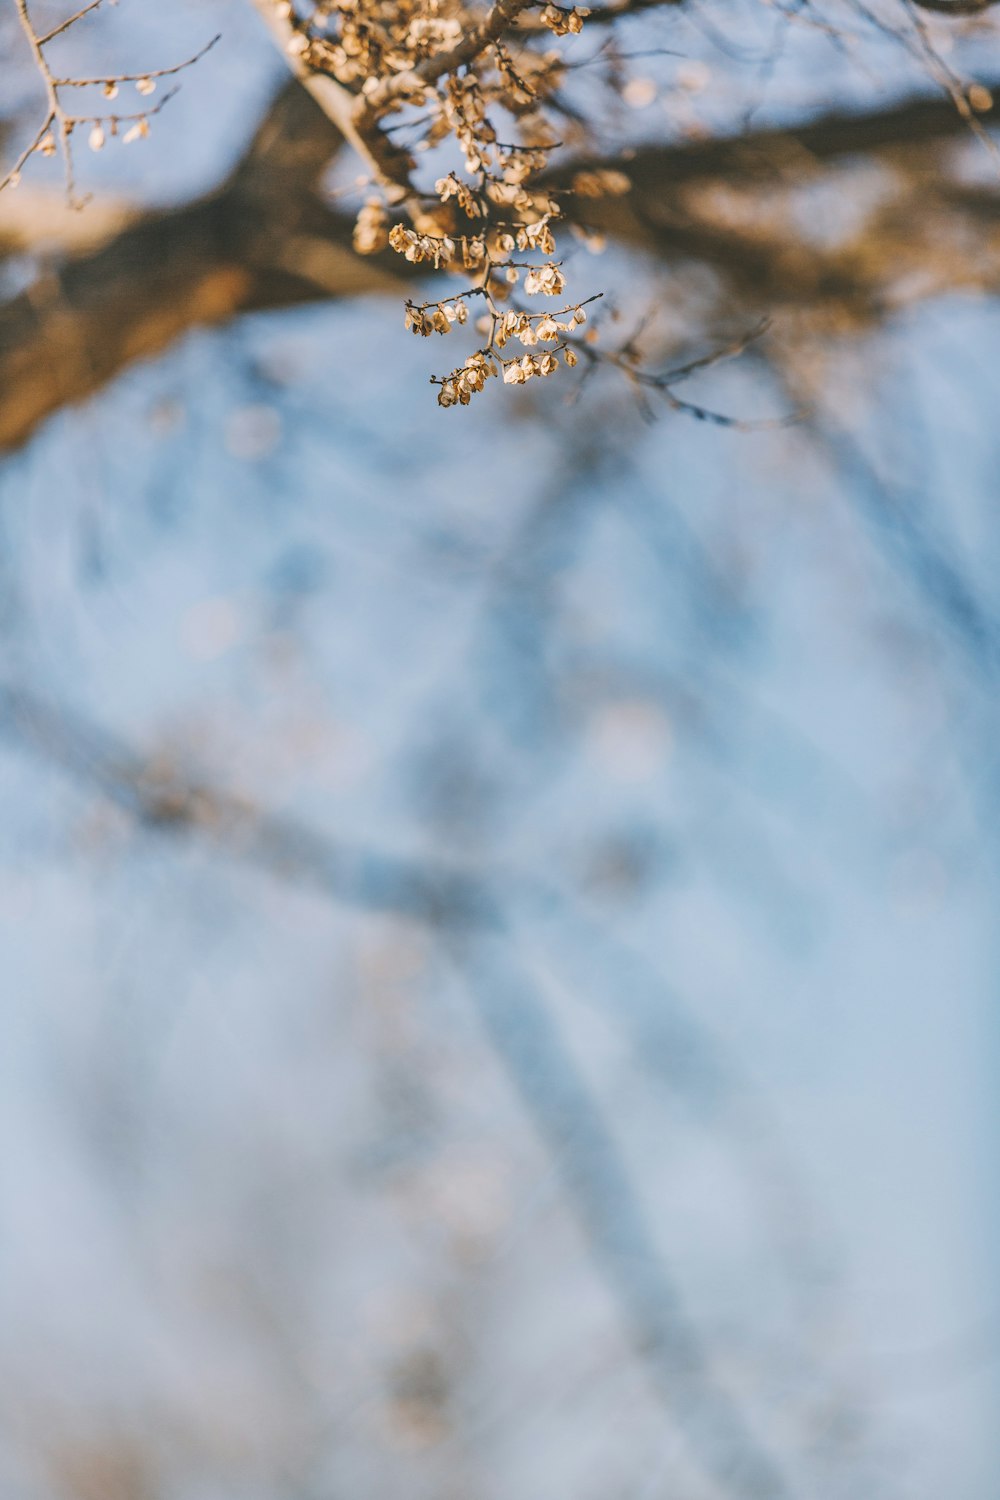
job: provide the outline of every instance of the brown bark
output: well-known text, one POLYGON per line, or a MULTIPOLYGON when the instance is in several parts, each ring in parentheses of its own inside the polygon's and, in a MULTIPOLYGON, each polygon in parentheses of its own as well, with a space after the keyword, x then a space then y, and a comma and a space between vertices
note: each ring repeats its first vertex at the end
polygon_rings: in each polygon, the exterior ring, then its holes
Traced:
POLYGON ((243 312, 400 287, 403 273, 394 258, 360 258, 351 250, 351 219, 328 209, 315 194, 315 182, 340 144, 336 132, 304 92, 293 84, 279 96, 240 166, 216 193, 181 208, 146 213, 123 227, 107 243, 55 265, 25 291, 0 307, 0 450, 21 446, 45 418, 63 406, 89 396, 134 360, 159 354, 188 329, 229 320, 243 312))
MULTIPOLYGON (((863 115, 834 114, 798 128, 759 130, 739 138, 648 147, 629 160, 568 164, 555 175, 565 185, 582 167, 610 166, 629 175, 631 190, 622 197, 568 199, 570 213, 664 260, 703 262, 714 269, 739 313, 793 306, 849 326, 881 316, 902 298, 961 288, 990 292, 1000 287, 1000 193, 960 187, 950 178, 943 154, 967 127, 949 102, 922 99, 863 115), (857 157, 884 167, 886 191, 861 224, 837 244, 810 238, 781 205, 806 180, 847 169, 857 157)), ((0 450, 21 446, 50 413, 90 395, 135 359, 157 355, 191 327, 228 320, 246 312, 363 293, 400 292, 415 270, 398 256, 359 257, 351 250, 351 218, 321 202, 315 186, 342 140, 328 118, 299 86, 291 84, 278 96, 239 167, 215 194, 184 207, 145 214, 119 228, 105 244, 68 256, 23 293, 0 307, 0 450)))

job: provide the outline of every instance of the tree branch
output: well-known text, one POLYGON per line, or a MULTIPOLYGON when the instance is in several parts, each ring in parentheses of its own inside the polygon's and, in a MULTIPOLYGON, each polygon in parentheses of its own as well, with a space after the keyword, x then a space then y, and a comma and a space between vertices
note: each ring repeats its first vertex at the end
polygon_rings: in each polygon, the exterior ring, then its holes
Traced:
POLYGON ((410 177, 411 162, 408 155, 394 145, 379 127, 377 119, 364 97, 352 93, 328 73, 317 72, 306 63, 295 45, 299 35, 292 16, 272 0, 251 0, 292 74, 309 93, 326 116, 369 167, 375 179, 382 184, 393 201, 402 202, 410 198, 413 192, 410 177))
POLYGON ((576 1066, 535 980, 516 957, 517 942, 492 887, 472 870, 386 856, 343 844, 292 821, 266 815, 244 801, 146 761, 79 717, 51 707, 27 691, 0 682, 0 734, 96 788, 150 830, 194 837, 267 872, 301 881, 350 906, 428 924, 464 978, 487 1035, 542 1140, 559 1167, 568 1198, 598 1268, 616 1302, 631 1341, 701 1469, 738 1500, 787 1500, 793 1492, 779 1465, 749 1427, 739 1405, 719 1383, 670 1276, 621 1151, 586 1080, 576 1066))
POLYGON ((278 96, 241 164, 219 191, 188 206, 142 215, 97 249, 69 259, 0 308, 0 450, 17 448, 55 411, 92 394, 134 360, 156 356, 193 327, 228 321, 242 313, 337 297, 399 290, 410 267, 393 255, 363 258, 351 250, 352 217, 332 210, 315 195, 314 184, 342 140, 303 90, 293 83, 278 96))
MULTIPOLYGON (((709 264, 722 279, 740 317, 787 307, 830 318, 843 330, 884 316, 903 299, 957 288, 1000 289, 1000 195, 989 188, 964 188, 940 164, 941 149, 961 137, 967 126, 948 101, 921 98, 866 114, 836 113, 794 128, 758 130, 740 137, 644 148, 632 158, 568 161, 546 180, 566 188, 582 173, 612 169, 629 180, 626 195, 567 196, 567 215, 661 259, 709 264), (848 240, 832 245, 807 236, 793 218, 776 211, 773 198, 854 158, 876 160, 886 167, 887 197, 848 240), (735 219, 718 191, 737 195, 745 211, 735 219)), ((344 137, 304 90, 292 82, 274 101, 241 165, 217 192, 184 208, 151 212, 126 225, 106 244, 70 258, 0 309, 0 451, 22 445, 49 414, 92 394, 133 360, 158 354, 190 328, 258 311, 340 296, 400 291, 408 279, 429 273, 392 254, 361 258, 351 248, 352 217, 321 202, 315 184, 344 137)), ((16 232, 23 246, 27 230, 22 221, 16 232)), ((997 104, 980 118, 998 118, 997 104)))

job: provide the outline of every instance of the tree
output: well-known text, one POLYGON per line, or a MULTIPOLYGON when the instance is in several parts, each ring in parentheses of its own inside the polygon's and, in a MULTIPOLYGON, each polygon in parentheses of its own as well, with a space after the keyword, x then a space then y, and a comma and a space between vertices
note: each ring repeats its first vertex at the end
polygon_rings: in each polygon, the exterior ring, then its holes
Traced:
MULTIPOLYGON (((262 0, 255 6, 298 84, 281 91, 231 178, 205 199, 165 213, 98 218, 80 252, 69 229, 55 301, 41 284, 7 302, 2 311, 0 443, 15 447, 59 404, 86 395, 132 358, 160 350, 186 328, 250 311, 446 278, 449 290, 428 301, 407 301, 406 327, 429 337, 474 324, 480 343, 447 375, 433 377, 440 405, 465 404, 494 374, 515 385, 566 364, 612 364, 643 392, 658 392, 683 409, 672 387, 689 369, 664 370, 655 358, 656 330, 614 343, 583 323, 602 314, 593 266, 564 268, 568 230, 595 248, 609 235, 661 263, 708 268, 717 288, 704 322, 755 325, 783 313, 800 323, 848 331, 888 316, 901 301, 951 288, 991 288, 997 274, 989 227, 996 206, 991 182, 966 182, 952 146, 966 137, 988 162, 995 89, 980 69, 972 80, 942 53, 937 17, 973 47, 994 34, 986 4, 859 7, 845 34, 864 64, 924 77, 936 93, 817 114, 800 124, 740 129, 736 77, 676 68, 662 42, 676 7, 629 0, 592 10, 500 0, 484 14, 455 5, 388 4, 373 17, 351 6, 296 7, 262 0), (819 244, 800 218, 802 197, 844 179, 866 162, 883 180, 859 220, 819 244), (696 102, 668 142, 634 138, 616 122, 623 107, 654 97, 656 79, 631 76, 635 59, 662 75, 668 98, 696 102), (345 211, 321 186, 345 142, 369 185, 359 210, 345 211), (728 110, 731 121, 715 132, 708 121, 728 110), (657 44, 630 52, 631 38, 657 44), (435 166, 418 172, 422 151, 435 166)), ((58 74, 53 63, 98 5, 38 30, 25 0, 16 1, 23 41, 46 90, 41 120, 7 172, 5 202, 36 155, 61 157, 69 202, 78 202, 73 150, 82 136, 93 150, 144 138, 170 96, 161 91, 192 66, 223 67, 213 38, 189 58, 142 73, 58 74), (134 88, 135 105, 116 103, 134 88)), ((835 14, 777 7, 772 49, 758 66, 774 68, 789 34, 820 32, 835 57, 845 23, 835 14)), ((31 207, 8 218, 7 253, 31 246, 31 207)))
MULTIPOLYGON (((486 1493, 891 1497, 907 1476, 878 1403, 895 1392, 836 1291, 837 1238, 809 1200, 879 1222, 898 1282, 952 1210, 959 1127, 940 1157, 951 1033, 972 1032, 976 990, 960 960, 986 946, 975 915, 996 850, 995 714, 1000 611, 990 575, 966 549, 965 482, 991 462, 988 377, 962 346, 948 390, 968 411, 965 458, 930 381, 880 378, 878 355, 913 356, 906 323, 939 308, 961 340, 997 288, 994 14, 985 7, 655 4, 379 9, 233 4, 162 11, 156 46, 129 34, 129 8, 66 13, 21 0, 9 7, 9 180, 1 196, 0 445, 4 448, 1 730, 10 880, 0 918, 16 956, 19 888, 41 889, 53 865, 97 930, 93 960, 55 900, 51 936, 28 911, 29 981, 13 961, 15 1073, 24 1034, 51 1147, 34 1191, 54 1215, 52 1287, 12 1276, 0 1386, 13 1493, 106 1500, 486 1493), (243 100, 239 41, 276 38, 268 104, 240 103, 231 161, 210 189, 114 196, 100 173, 192 136, 208 152, 218 113, 181 115, 189 89, 243 100), (816 1055, 846 1051, 832 1135, 862 1138, 836 1162, 859 1199, 816 1188, 755 1080, 769 1032, 799 1021, 800 1093, 823 1092, 816 1055), (461 350, 435 387, 445 407, 490 388, 472 412, 410 411, 400 390, 437 338, 461 350), (62 1270, 82 1219, 98 1221, 112 1306, 62 1270), (875 1097, 883 1092, 928 1207, 911 1235, 912 1177, 886 1170, 875 1097), (309 328, 315 372, 290 377, 280 330, 309 328), (836 1017, 855 1004, 865 1023, 844 1042, 836 1017), (383 1280, 414 1294, 374 1308, 383 1280), (486 140, 480 106, 513 142, 486 140), (660 407, 679 419, 642 431, 660 407)), ((904 1288, 900 1365, 938 1375, 937 1316, 904 1288)), ((920 1409, 903 1447, 951 1462, 920 1409)), ((988 534, 992 497, 970 519, 988 534)))

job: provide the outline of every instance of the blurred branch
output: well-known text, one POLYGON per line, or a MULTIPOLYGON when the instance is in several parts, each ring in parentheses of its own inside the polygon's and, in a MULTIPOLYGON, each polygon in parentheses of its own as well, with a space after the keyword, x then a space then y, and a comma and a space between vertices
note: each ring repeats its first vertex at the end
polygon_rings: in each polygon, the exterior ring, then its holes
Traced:
MULTIPOLYGON (((21 446, 44 419, 63 406, 90 396, 135 359, 156 356, 193 327, 228 321, 245 312, 399 288, 405 269, 396 256, 361 258, 351 250, 352 219, 325 206, 315 192, 317 180, 340 144, 340 138, 297 84, 279 93, 240 165, 219 191, 188 206, 140 215, 104 244, 42 273, 29 288, 0 307, 0 450, 21 446)), ((22 245, 27 231, 22 219, 13 230, 22 245)))
MULTIPOLYGON (((566 211, 590 227, 665 261, 708 264, 723 279, 726 291, 758 316, 784 308, 835 316, 843 326, 880 320, 899 301, 965 287, 991 290, 1000 284, 1000 235, 985 215, 987 203, 1000 218, 1000 189, 980 188, 978 205, 960 191, 944 151, 969 135, 968 124, 949 99, 918 98, 883 110, 859 114, 837 112, 796 127, 762 129, 736 137, 644 147, 631 158, 582 159, 561 165, 547 180, 564 190, 585 174, 599 184, 603 173, 626 175, 629 189, 624 195, 571 195, 566 211), (813 234, 796 210, 795 195, 803 188, 830 182, 857 162, 880 170, 880 192, 858 227, 846 234, 813 234)), ((980 124, 1000 118, 1000 83, 982 91, 991 102, 978 116, 980 124)))
MULTIPOLYGON (((888 315, 902 301, 958 289, 992 290, 1000 286, 1000 190, 964 188, 950 175, 941 151, 968 132, 965 122, 949 101, 920 99, 867 114, 833 114, 800 127, 754 131, 739 137, 645 148, 631 157, 567 163, 550 179, 555 187, 568 185, 582 172, 612 171, 627 180, 627 193, 568 197, 568 214, 658 259, 709 265, 719 277, 733 315, 753 317, 787 307, 845 333, 888 315), (787 200, 805 185, 858 160, 883 168, 885 192, 857 230, 833 244, 810 233, 787 200)), ((392 254, 360 257, 351 249, 352 217, 322 201, 316 184, 343 138, 301 87, 291 83, 274 102, 240 166, 217 192, 185 207, 143 214, 96 250, 70 256, 0 308, 0 450, 17 448, 52 412, 92 394, 136 358, 157 355, 192 327, 316 300, 398 290, 405 278, 429 273, 392 254)), ((29 231, 21 220, 14 233, 21 247, 29 231)), ((994 103, 980 118, 996 117, 994 103)))
POLYGON ((747 1426, 739 1406, 716 1383, 697 1335, 688 1320, 664 1264, 619 1148, 527 970, 517 960, 509 932, 484 931, 473 942, 461 930, 445 933, 446 946, 466 977, 486 1030, 538 1131, 558 1163, 593 1256, 617 1302, 634 1345, 641 1354, 671 1414, 701 1466, 729 1494, 755 1500, 781 1500, 793 1493, 784 1475, 747 1426))
POLYGON ((152 831, 190 835, 268 873, 304 882, 349 905, 430 925, 467 983, 488 1036, 542 1138, 558 1163, 574 1212, 636 1348, 700 1467, 728 1492, 745 1500, 785 1500, 792 1492, 786 1478, 746 1424, 740 1406, 717 1383, 698 1335, 686 1316, 620 1150, 589 1087, 576 1066, 534 978, 516 958, 517 943, 494 892, 475 872, 372 853, 342 844, 293 821, 268 816, 242 800, 147 761, 79 717, 47 705, 23 689, 0 684, 0 734, 95 789, 152 831))
POLYGON ((419 921, 473 927, 489 920, 489 901, 472 875, 432 863, 374 854, 317 834, 303 825, 264 814, 253 804, 181 774, 173 764, 139 755, 81 717, 43 702, 27 690, 0 684, 0 733, 96 790, 145 828, 168 834, 185 834, 238 855, 243 861, 284 877, 316 885, 348 906, 419 921))
MULTIPOLYGON (((960 136, 967 130, 966 122, 948 98, 928 98, 923 96, 871 112, 833 112, 798 126, 764 128, 745 135, 642 148, 626 162, 613 159, 571 162, 557 169, 560 180, 584 168, 613 167, 627 172, 637 193, 648 193, 668 177, 674 184, 691 178, 772 179, 781 173, 814 171, 840 157, 906 150, 960 136)), ((981 120, 1000 120, 1000 80, 981 87, 993 97, 990 105, 978 112, 981 120)))
POLYGON ((987 688, 994 693, 1000 662, 1000 619, 982 597, 962 565, 954 543, 931 527, 921 497, 883 479, 855 436, 829 414, 812 413, 805 423, 806 431, 842 483, 842 492, 862 521, 883 559, 916 593, 945 636, 959 646, 967 662, 987 688))
POLYGON ((980 15, 997 3, 997 0, 913 0, 922 9, 946 16, 955 17, 964 17, 980 15))
POLYGON ((66 258, 92 253, 136 221, 141 215, 129 201, 107 194, 92 202, 84 214, 72 208, 63 193, 57 193, 22 182, 16 193, 8 193, 3 204, 3 217, 0 223, 0 261, 13 255, 30 254, 66 258))

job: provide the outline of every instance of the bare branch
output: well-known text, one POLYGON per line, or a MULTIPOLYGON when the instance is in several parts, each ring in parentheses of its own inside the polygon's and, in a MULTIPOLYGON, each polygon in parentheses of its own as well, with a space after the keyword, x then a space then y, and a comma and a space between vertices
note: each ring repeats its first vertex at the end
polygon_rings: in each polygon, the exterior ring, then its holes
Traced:
POLYGON ((45 51, 47 45, 97 8, 103 0, 95 0, 43 35, 37 34, 29 12, 27 0, 14 0, 19 22, 46 92, 47 110, 40 128, 0 183, 0 191, 17 187, 23 168, 37 151, 45 155, 60 154, 63 162, 67 197, 72 208, 82 207, 87 200, 77 199, 72 143, 75 127, 90 124, 93 128, 89 143, 97 150, 105 143, 105 124, 112 136, 117 135, 119 123, 134 122, 122 139, 127 142, 147 133, 149 120, 158 114, 176 90, 163 97, 156 106, 124 114, 112 112, 78 115, 65 110, 60 90, 103 86, 106 97, 114 97, 121 82, 135 82, 142 94, 155 90, 155 79, 177 75, 201 59, 221 39, 217 35, 197 52, 178 64, 138 74, 116 74, 83 78, 57 76, 50 67, 45 51))

